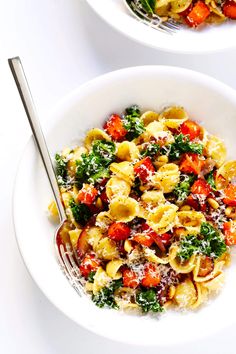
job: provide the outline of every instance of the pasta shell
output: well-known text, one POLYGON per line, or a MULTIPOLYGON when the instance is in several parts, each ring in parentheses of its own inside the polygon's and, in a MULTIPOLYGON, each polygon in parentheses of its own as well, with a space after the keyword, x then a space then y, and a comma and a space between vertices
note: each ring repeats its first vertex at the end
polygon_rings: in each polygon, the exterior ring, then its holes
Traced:
POLYGON ((173 106, 164 110, 160 115, 159 120, 162 121, 165 126, 169 128, 173 128, 175 129, 179 127, 182 123, 188 119, 188 115, 187 113, 182 107, 178 106, 173 106))
POLYGON ((125 161, 133 161, 139 158, 139 150, 137 146, 134 142, 124 141, 118 145, 116 155, 120 160, 125 161))
POLYGON ((224 162, 226 158, 226 149, 225 145, 222 140, 215 136, 211 136, 208 140, 205 147, 206 149, 207 156, 212 158, 216 163, 216 167, 219 168, 224 162))
POLYGON ((134 219, 137 215, 139 211, 139 205, 137 201, 135 199, 128 197, 129 198, 122 196, 121 197, 117 197, 112 199, 110 203, 110 213, 113 218, 117 221, 124 222, 128 222, 134 219))
POLYGON ((107 134, 102 130, 98 128, 94 128, 90 130, 89 130, 86 135, 84 142, 85 147, 89 150, 90 150, 94 141, 99 140, 105 140, 110 141, 111 139, 108 134, 107 134))
POLYGON ((109 200, 113 200, 111 199, 118 196, 123 196, 128 197, 130 193, 131 189, 130 183, 129 183, 123 179, 115 176, 110 178, 106 185, 106 194, 109 200))

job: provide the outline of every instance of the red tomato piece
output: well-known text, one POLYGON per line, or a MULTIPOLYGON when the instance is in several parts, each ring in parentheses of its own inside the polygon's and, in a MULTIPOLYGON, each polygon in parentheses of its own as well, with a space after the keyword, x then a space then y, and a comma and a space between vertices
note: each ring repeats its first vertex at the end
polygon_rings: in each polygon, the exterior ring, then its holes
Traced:
POLYGON ((187 24, 191 27, 196 27, 205 21, 210 14, 210 11, 208 6, 202 1, 198 1, 194 6, 193 8, 187 16, 186 19, 187 24))
POLYGON ((180 164, 180 171, 186 173, 193 173, 197 175, 199 174, 203 166, 204 162, 205 161, 200 159, 198 154, 190 153, 185 153, 183 157, 180 164))
POLYGON ((79 201, 84 204, 89 205, 93 204, 98 194, 98 192, 96 188, 92 185, 86 184, 84 184, 82 189, 79 192, 77 197, 78 201, 79 201))
POLYGON ((230 221, 223 223, 223 229, 225 237, 225 241, 226 245, 230 246, 232 245, 236 245, 236 225, 234 224, 230 221))
POLYGON ((100 261, 94 257, 96 256, 92 254, 87 254, 83 259, 81 263, 80 264, 79 268, 82 275, 83 276, 86 278, 87 278, 90 272, 94 272, 95 271, 99 268, 100 264, 100 261))
POLYGON ((130 229, 128 225, 122 222, 115 222, 110 225, 108 231, 108 237, 115 241, 117 241, 126 240, 130 235, 131 230, 130 229))
POLYGON ((198 124, 193 121, 189 120, 188 120, 184 122, 180 125, 180 130, 182 134, 187 135, 188 135, 190 140, 195 140, 193 139, 199 138, 199 137, 201 133, 201 128, 198 124))
POLYGON ((225 198, 224 196, 223 202, 227 205, 232 206, 236 206, 236 185, 231 184, 230 183, 224 191, 225 198))
POLYGON ((131 239, 134 241, 144 246, 149 247, 153 244, 154 241, 153 238, 146 234, 138 233, 131 239))
POLYGON ((147 223, 143 223, 142 226, 143 235, 149 236, 157 245, 162 252, 165 252, 165 247, 164 245, 161 236, 163 235, 158 235, 147 223))
POLYGON ((191 192, 194 194, 198 194, 203 195, 206 197, 208 196, 211 191, 211 187, 204 179, 200 178, 199 179, 195 181, 191 188, 191 192))
POLYGON ((123 277, 123 284, 125 287, 136 288, 139 284, 139 282, 137 274, 133 270, 126 268, 128 269, 124 269, 122 273, 123 277))
POLYGON ((165 234, 161 234, 160 237, 162 242, 164 246, 168 246, 170 243, 170 241, 172 237, 172 235, 168 233, 163 233, 165 234))
POLYGON ((223 6, 223 12, 225 16, 231 19, 236 19, 236 2, 233 0, 229 0, 225 2, 223 6))
POLYGON ((158 270, 156 265, 151 263, 147 263, 144 267, 144 274, 141 282, 144 287, 153 287, 157 286, 160 282, 160 274, 158 270))
POLYGON ((104 130, 111 136, 113 140, 118 141, 119 141, 123 140, 127 133, 127 130, 124 128, 122 120, 120 116, 116 114, 112 114, 104 126, 104 130))
POLYGON ((150 157, 145 157, 145 158, 141 160, 134 165, 134 171, 135 173, 140 179, 143 183, 147 183, 151 176, 152 175, 155 173, 155 169, 152 163, 152 161, 150 157))

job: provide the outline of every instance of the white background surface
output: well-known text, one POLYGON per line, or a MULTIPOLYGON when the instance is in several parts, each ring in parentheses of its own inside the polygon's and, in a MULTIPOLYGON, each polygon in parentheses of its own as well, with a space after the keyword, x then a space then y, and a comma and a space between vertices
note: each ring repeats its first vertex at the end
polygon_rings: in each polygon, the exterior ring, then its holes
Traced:
POLYGON ((0 0, 0 167, 1 204, 0 261, 0 353, 15 354, 38 354, 45 353, 70 354, 75 353, 90 354, 94 353, 113 354, 123 353, 127 354, 156 353, 167 354, 224 353, 231 354, 235 353, 235 326, 203 341, 173 348, 138 348, 112 342, 87 332, 62 315, 44 296, 30 277, 24 265, 16 245, 11 212, 11 201, 15 175, 18 163, 24 147, 30 135, 30 130, 6 61, 8 57, 20 55, 39 111, 43 128, 47 125, 43 113, 49 110, 66 94, 82 83, 105 72, 132 65, 159 64, 182 66, 207 73, 236 88, 236 49, 222 53, 200 56, 190 56, 175 55, 153 50, 132 42, 111 29, 98 18, 83 0, 0 0))

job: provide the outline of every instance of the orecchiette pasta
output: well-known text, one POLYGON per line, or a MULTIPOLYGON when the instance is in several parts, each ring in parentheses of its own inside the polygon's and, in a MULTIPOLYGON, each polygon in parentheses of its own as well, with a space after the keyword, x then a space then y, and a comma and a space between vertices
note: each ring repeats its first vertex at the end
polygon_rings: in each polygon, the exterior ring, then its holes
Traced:
MULTIPOLYGON (((84 146, 64 149, 61 154, 56 154, 56 171, 62 200, 68 220, 64 224, 57 236, 58 245, 63 244, 68 249, 71 244, 70 260, 74 259, 74 266, 78 266, 75 272, 94 303, 100 307, 120 308, 126 310, 140 310, 160 313, 171 306, 193 310, 202 305, 212 293, 220 289, 224 280, 224 268, 230 264, 229 246, 236 245, 236 161, 225 162, 226 151, 223 143, 218 137, 212 136, 196 122, 190 120, 184 108, 177 106, 167 108, 160 113, 152 111, 143 112, 135 105, 126 109, 122 114, 112 114, 104 125, 104 129, 94 128, 88 132, 84 142, 84 146)), ((157 13, 166 15, 170 11, 178 17, 180 12, 189 6, 189 2, 180 0, 177 4, 168 0, 164 0, 157 3, 157 13)), ((52 218, 58 215, 55 201, 48 206, 52 218)))

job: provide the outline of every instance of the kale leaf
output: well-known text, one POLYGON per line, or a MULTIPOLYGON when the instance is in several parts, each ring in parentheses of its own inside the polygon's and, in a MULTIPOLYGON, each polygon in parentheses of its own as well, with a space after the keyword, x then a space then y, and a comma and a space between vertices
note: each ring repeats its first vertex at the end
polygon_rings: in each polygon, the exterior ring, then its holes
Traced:
POLYGON ((109 286, 102 288, 98 293, 98 294, 92 296, 92 300, 97 306, 102 308, 102 307, 106 306, 110 308, 118 309, 119 308, 115 300, 114 295, 115 290, 121 287, 122 285, 122 280, 120 279, 116 280, 115 280, 110 283, 109 286))
POLYGON ((176 160, 180 158, 183 153, 187 153, 187 152, 191 153, 202 154, 203 150, 203 146, 202 144, 194 143, 189 140, 189 137, 182 134, 180 134, 175 136, 175 142, 165 147, 163 147, 163 154, 167 154, 168 155, 170 160, 176 160))
POLYGON ((67 179, 68 175, 67 170, 67 159, 61 155, 57 153, 55 156, 55 168, 57 179, 59 186, 66 186, 67 184, 67 179))
POLYGON ((200 234, 204 236, 204 241, 202 245, 202 253, 206 254, 206 255, 211 257, 216 258, 220 257, 225 251, 226 253, 226 245, 223 239, 220 235, 219 231, 214 228, 210 223, 205 222, 201 224, 200 233, 200 234))
POLYGON ((143 9, 147 11, 149 14, 153 14, 155 7, 155 5, 156 1, 154 0, 140 0, 140 2, 142 5, 143 9))
POLYGON ((145 312, 145 313, 150 311, 155 312, 163 312, 164 309, 163 308, 158 301, 156 293, 154 289, 151 289, 147 290, 141 290, 136 296, 136 303, 141 307, 143 312, 145 312))
POLYGON ((181 260, 182 261, 188 260, 193 254, 196 254, 200 252, 201 244, 201 240, 200 240, 194 235, 188 235, 182 239, 180 243, 180 251, 178 252, 178 256, 181 260))
POLYGON ((183 179, 175 188, 173 192, 176 197, 178 202, 181 202, 185 200, 190 193, 190 189, 191 185, 194 181, 195 180, 195 176, 191 175, 183 175, 179 178, 182 179, 183 179))
POLYGON ((210 173, 205 176, 205 178, 208 183, 212 188, 213 191, 216 191, 216 188, 214 176, 214 171, 211 171, 210 173))
POLYGON ((89 283, 94 283, 94 277, 96 273, 96 271, 91 271, 88 276, 88 278, 87 278, 89 283))
POLYGON ((183 238, 180 242, 180 250, 178 253, 178 257, 183 261, 188 259, 194 254, 202 254, 208 256, 212 258, 219 258, 222 254, 226 252, 226 245, 218 230, 216 230, 210 223, 202 222, 200 230, 200 235, 189 235, 183 238))
POLYGON ((140 153, 143 158, 147 156, 151 157, 151 158, 155 156, 159 151, 160 149, 160 145, 155 143, 151 143, 149 144, 148 144, 146 148, 141 151, 141 153, 140 153))
POLYGON ((91 218, 92 214, 89 208, 84 204, 77 204, 72 198, 69 204, 70 207, 74 218, 76 222, 77 222, 83 226, 87 223, 90 218, 91 218))
POLYGON ((128 108, 126 108, 126 113, 124 117, 123 122, 124 127, 127 131, 126 139, 130 141, 142 134, 145 130, 144 124, 140 118, 140 111, 138 107, 138 106, 135 105, 128 108))
POLYGON ((96 140, 93 144, 91 152, 88 154, 81 154, 81 160, 77 161, 76 180, 77 184, 80 186, 85 182, 94 183, 99 180, 104 178, 108 178, 110 175, 108 167, 111 162, 115 160, 115 145, 113 142, 109 142, 104 140, 96 140))

